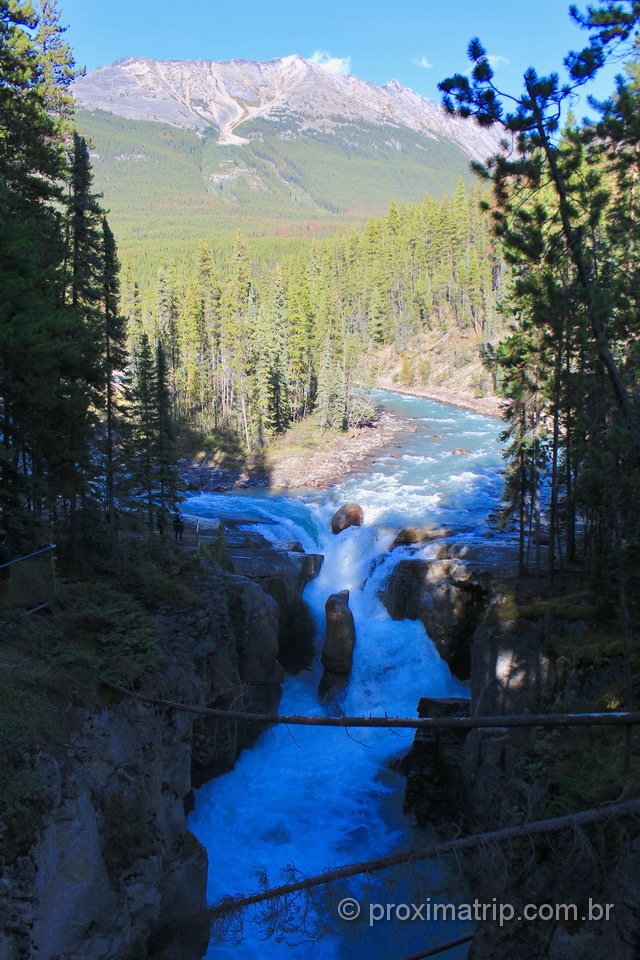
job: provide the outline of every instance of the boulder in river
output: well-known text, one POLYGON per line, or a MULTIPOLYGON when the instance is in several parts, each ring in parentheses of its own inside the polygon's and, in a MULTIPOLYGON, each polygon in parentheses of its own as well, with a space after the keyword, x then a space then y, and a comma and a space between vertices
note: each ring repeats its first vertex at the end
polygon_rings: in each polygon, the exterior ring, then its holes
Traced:
POLYGON ((364 514, 361 506, 356 503, 347 503, 338 509, 334 515, 331 522, 331 527, 333 534, 338 534, 348 527, 361 525, 364 519, 364 514))
POLYGON ((461 447, 457 447, 459 448, 455 448, 452 452, 452 455, 471 455, 471 451, 467 449, 461 447))
POLYGON ((349 607, 349 590, 344 590, 329 596, 325 604, 326 626, 325 640, 321 657, 324 673, 319 686, 319 697, 324 700, 329 699, 339 690, 346 686, 352 667, 356 635, 353 615, 349 607))
POLYGON ((424 543, 450 536, 452 535, 452 531, 446 528, 434 525, 430 525, 423 527, 408 527, 399 531, 390 547, 391 550, 398 546, 405 546, 420 543, 424 543))

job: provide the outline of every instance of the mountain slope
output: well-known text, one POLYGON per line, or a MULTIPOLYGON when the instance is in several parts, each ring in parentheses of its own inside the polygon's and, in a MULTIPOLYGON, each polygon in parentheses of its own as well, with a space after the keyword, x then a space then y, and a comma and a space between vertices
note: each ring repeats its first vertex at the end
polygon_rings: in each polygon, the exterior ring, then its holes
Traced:
POLYGON ((353 77, 335 74, 296 55, 263 63, 237 59, 220 63, 208 61, 163 61, 127 58, 99 69, 76 82, 74 92, 79 103, 91 109, 99 108, 132 119, 161 121, 189 129, 202 130, 212 126, 220 131, 219 143, 246 143, 246 131, 236 132, 246 121, 257 117, 274 118, 286 113, 303 117, 303 129, 332 130, 334 116, 353 121, 403 127, 439 140, 451 140, 475 159, 484 159, 495 146, 495 136, 476 126, 448 117, 440 107, 394 81, 382 87, 353 77))
POLYGON ((262 63, 241 60, 219 63, 204 61, 158 61, 129 58, 100 69, 75 83, 79 129, 93 142, 96 183, 104 193, 122 246, 144 243, 171 246, 239 228, 250 234, 324 233, 346 219, 362 220, 385 211, 392 196, 399 202, 415 201, 427 192, 437 195, 452 191, 459 176, 470 180, 469 160, 483 158, 496 149, 496 135, 446 116, 441 108, 393 81, 383 87, 329 72, 296 56, 262 63))

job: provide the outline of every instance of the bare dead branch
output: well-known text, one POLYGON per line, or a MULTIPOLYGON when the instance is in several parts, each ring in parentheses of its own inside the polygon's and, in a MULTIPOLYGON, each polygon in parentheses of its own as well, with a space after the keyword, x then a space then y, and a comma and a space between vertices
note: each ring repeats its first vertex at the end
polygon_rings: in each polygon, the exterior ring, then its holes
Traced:
POLYGON ((472 941, 474 934, 468 934, 454 939, 440 945, 418 953, 413 954, 410 956, 403 959, 405 960, 424 960, 441 954, 456 947, 472 941))
POLYGON ((101 682, 112 689, 142 702, 168 709, 175 709, 199 715, 266 725, 280 724, 339 728, 428 729, 434 730, 457 729, 546 728, 581 726, 623 726, 640 724, 640 712, 599 712, 574 714, 537 714, 494 716, 433 718, 375 717, 284 716, 276 714, 258 714, 204 707, 141 694, 101 677, 101 682))
POLYGON ((301 891, 326 885, 358 875, 370 875, 383 869, 433 858, 443 854, 469 850, 483 843, 504 844, 516 839, 547 834, 596 822, 629 816, 640 816, 640 798, 618 804, 587 810, 572 814, 530 823, 523 826, 504 828, 434 845, 423 849, 410 849, 380 858, 346 865, 338 868, 326 870, 321 874, 271 888, 249 896, 231 896, 225 897, 209 908, 212 921, 231 912, 235 912, 256 904, 296 894, 301 891))

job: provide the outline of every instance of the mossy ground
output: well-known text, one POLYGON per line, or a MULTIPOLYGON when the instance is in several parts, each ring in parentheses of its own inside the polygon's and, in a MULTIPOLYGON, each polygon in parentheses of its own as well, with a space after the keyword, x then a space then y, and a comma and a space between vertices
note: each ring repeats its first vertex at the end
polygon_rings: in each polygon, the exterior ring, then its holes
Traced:
MULTIPOLYGON (((561 686, 571 675, 577 683, 574 699, 561 701, 546 708, 552 712, 587 712, 625 709, 623 650, 618 611, 607 586, 585 582, 576 572, 569 571, 562 585, 536 585, 530 580, 520 580, 505 591, 493 614, 501 622, 513 622, 525 631, 535 627, 542 640, 545 652, 553 664, 561 686)), ((521 772, 525 782, 547 785, 537 816, 555 816, 640 794, 640 729, 632 728, 630 764, 625 772, 625 727, 595 727, 533 731, 525 749, 521 772)), ((640 699, 640 650, 636 644, 632 646, 631 669, 634 680, 633 703, 640 699)))
POLYGON ((119 681, 136 682, 162 674, 171 657, 159 641, 156 615, 159 609, 179 609, 202 602, 193 587, 200 561, 188 550, 179 550, 157 538, 147 542, 119 541, 115 559, 105 559, 110 547, 103 542, 103 559, 75 571, 72 562, 63 555, 60 566, 64 571, 51 606, 31 616, 16 614, 0 624, 0 819, 0 853, 9 860, 25 853, 34 839, 44 810, 44 784, 38 769, 38 756, 43 753, 60 757, 70 734, 79 725, 86 710, 99 710, 116 696, 100 682, 103 675, 119 681))

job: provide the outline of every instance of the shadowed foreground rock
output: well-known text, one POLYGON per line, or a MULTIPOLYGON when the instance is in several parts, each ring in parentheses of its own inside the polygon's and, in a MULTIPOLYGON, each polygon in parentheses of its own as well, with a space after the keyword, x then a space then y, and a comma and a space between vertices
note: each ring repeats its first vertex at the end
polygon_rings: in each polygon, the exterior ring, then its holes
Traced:
POLYGON ((352 667, 355 642, 355 627, 353 615, 349 607, 349 590, 344 590, 330 596, 325 604, 326 622, 326 635, 321 660, 324 671, 317 693, 322 701, 327 701, 346 687, 352 667))
POLYGON ((334 515, 331 522, 332 534, 338 534, 348 527, 361 525, 364 519, 364 514, 362 508, 356 503, 348 503, 339 508, 334 515))
MULTIPOLYGON (((133 699, 108 696, 97 708, 69 707, 64 717, 70 728, 66 744, 56 756, 41 752, 34 761, 42 775, 44 814, 35 846, 8 864, 0 860, 0 960, 130 960, 134 956, 161 957, 165 960, 196 960, 206 953, 210 930, 206 898, 207 852, 189 831, 185 815, 192 805, 192 788, 231 768, 242 748, 253 743, 260 730, 254 725, 162 709, 133 699)), ((220 544, 221 562, 202 559, 189 584, 193 602, 179 606, 167 600, 153 615, 158 645, 168 658, 160 676, 150 676, 142 692, 215 707, 267 713, 277 712, 284 675, 280 660, 283 650, 293 661, 306 659, 313 646, 313 623, 302 598, 304 587, 320 571, 322 556, 304 554, 297 543, 271 543, 256 533, 230 531, 220 544)))

